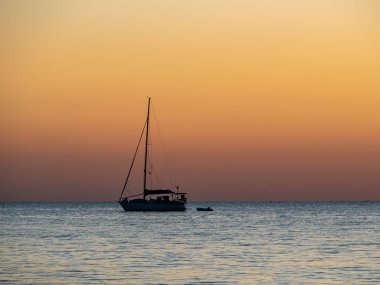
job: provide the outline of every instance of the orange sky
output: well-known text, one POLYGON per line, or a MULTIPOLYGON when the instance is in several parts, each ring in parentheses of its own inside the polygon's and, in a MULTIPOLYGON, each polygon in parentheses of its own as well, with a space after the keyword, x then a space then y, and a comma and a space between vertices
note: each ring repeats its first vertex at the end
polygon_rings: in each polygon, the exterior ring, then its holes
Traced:
POLYGON ((145 117, 147 96, 151 96, 165 143, 182 190, 189 192, 189 200, 359 200, 380 199, 380 15, 379 1, 302 1, 209 1, 48 1, 0 1, 0 201, 30 200, 37 201, 112 201, 118 198, 145 117))

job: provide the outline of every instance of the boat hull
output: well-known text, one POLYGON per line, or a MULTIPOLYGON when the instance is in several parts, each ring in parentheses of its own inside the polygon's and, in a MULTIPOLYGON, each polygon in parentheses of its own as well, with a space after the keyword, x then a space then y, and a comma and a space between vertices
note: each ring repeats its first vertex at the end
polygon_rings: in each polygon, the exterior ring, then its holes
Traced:
POLYGON ((185 203, 174 201, 148 201, 144 200, 138 201, 132 200, 130 201, 126 200, 122 200, 124 201, 119 201, 119 203, 125 211, 185 211, 186 209, 185 203))

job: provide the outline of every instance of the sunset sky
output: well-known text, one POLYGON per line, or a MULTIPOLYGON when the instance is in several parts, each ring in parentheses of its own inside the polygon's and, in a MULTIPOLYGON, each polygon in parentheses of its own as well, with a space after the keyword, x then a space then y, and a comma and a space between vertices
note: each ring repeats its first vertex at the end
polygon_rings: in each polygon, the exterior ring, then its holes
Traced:
MULTIPOLYGON (((165 147, 182 190, 188 192, 190 201, 231 200, 237 201, 364 200, 380 200, 380 2, 340 0, 312 1, 226 1, 222 0, 182 1, 0 1, 0 201, 114 201, 119 197, 146 115, 147 96, 151 97, 154 111, 165 147)), ((152 132, 153 145, 158 140, 152 132)))

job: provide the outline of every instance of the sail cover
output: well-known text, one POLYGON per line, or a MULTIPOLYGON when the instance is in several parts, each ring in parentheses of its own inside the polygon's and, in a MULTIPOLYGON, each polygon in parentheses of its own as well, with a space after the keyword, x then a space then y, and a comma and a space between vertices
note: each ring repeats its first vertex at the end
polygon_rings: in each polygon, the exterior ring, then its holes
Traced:
POLYGON ((151 195, 168 194, 172 194, 175 193, 171 190, 167 189, 161 189, 151 190, 145 189, 145 192, 144 190, 145 195, 151 195))

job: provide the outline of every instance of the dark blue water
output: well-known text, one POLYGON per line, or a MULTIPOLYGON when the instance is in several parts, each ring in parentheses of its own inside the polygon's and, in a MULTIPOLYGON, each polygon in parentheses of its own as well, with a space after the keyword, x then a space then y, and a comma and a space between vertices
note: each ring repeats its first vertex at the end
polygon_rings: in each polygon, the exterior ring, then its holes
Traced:
POLYGON ((126 213, 115 203, 0 203, 0 283, 13 284, 197 284, 201 283, 236 284, 380 284, 380 203, 189 203, 187 212, 177 213, 126 213), (209 206, 214 207, 214 212, 196 212, 196 206, 209 206))

